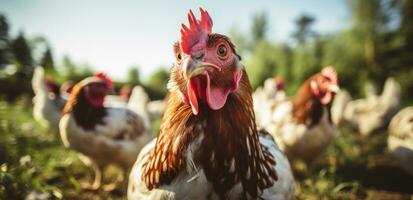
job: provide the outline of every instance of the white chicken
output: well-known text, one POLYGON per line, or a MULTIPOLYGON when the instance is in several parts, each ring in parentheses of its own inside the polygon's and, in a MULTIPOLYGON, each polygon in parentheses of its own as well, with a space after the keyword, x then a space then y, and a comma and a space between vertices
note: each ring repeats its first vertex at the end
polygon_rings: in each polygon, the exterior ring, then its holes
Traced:
POLYGON ((264 126, 269 123, 269 119, 271 118, 271 112, 268 108, 272 105, 278 102, 282 101, 286 99, 286 94, 284 88, 285 86, 284 79, 280 77, 268 78, 264 83, 264 86, 257 88, 253 94, 254 107, 254 111, 256 115, 257 122, 259 126, 264 126))
POLYGON ((264 124, 264 128, 273 136, 277 143, 291 161, 300 160, 309 163, 324 151, 333 140, 335 133, 335 127, 332 123, 330 118, 329 105, 332 102, 333 94, 339 90, 337 73, 333 67, 325 67, 321 72, 314 75, 307 80, 300 88, 297 93, 292 99, 279 102, 268 108, 271 112, 271 117, 268 123, 264 124))
POLYGON ((137 85, 133 88, 132 92, 128 101, 127 107, 133 111, 140 115, 145 124, 145 126, 150 127, 150 122, 152 121, 148 112, 148 107, 149 97, 142 86, 137 85))
POLYGON ((402 168, 408 172, 409 174, 413 176, 413 106, 411 106, 403 109, 394 116, 390 123, 389 127, 388 146, 389 150, 399 162, 402 168))
POLYGON ((393 78, 388 78, 385 83, 383 91, 381 95, 377 96, 373 94, 364 99, 360 99, 351 101, 345 106, 344 113, 343 117, 344 123, 350 125, 354 129, 359 131, 362 135, 366 136, 370 134, 376 130, 387 127, 391 119, 397 112, 400 108, 401 95, 400 86, 393 78))
POLYGON ((35 67, 34 73, 32 79, 32 87, 35 95, 33 99, 33 113, 34 119, 40 123, 41 125, 54 131, 58 130, 58 125, 62 109, 65 104, 67 100, 59 95, 59 88, 50 81, 52 80, 46 80, 44 71, 43 67, 35 67))
POLYGON ((166 107, 166 98, 163 100, 158 100, 150 101, 147 106, 147 108, 151 121, 161 118, 165 111, 166 107))
POLYGON ((95 172, 95 180, 91 187, 93 189, 97 189, 101 187, 102 171, 107 165, 112 164, 116 165, 122 168, 125 176, 133 164, 139 152, 143 146, 153 138, 151 130, 146 127, 142 119, 132 111, 124 107, 112 107, 104 106, 104 101, 105 97, 113 87, 111 81, 104 74, 97 74, 96 76, 87 78, 76 84, 71 94, 70 98, 63 111, 63 114, 59 125, 61 138, 65 146, 74 150, 81 154, 81 159, 85 164, 94 168, 95 172))

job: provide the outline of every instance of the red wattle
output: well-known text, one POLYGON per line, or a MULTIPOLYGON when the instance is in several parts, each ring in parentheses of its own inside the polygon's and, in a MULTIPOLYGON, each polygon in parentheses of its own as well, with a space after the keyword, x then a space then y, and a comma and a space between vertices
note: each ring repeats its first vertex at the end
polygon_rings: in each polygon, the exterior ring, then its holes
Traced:
POLYGON ((190 103, 193 114, 197 115, 199 111, 198 102, 197 98, 196 91, 195 91, 197 87, 196 86, 193 80, 190 80, 187 86, 188 90, 189 103, 190 103))

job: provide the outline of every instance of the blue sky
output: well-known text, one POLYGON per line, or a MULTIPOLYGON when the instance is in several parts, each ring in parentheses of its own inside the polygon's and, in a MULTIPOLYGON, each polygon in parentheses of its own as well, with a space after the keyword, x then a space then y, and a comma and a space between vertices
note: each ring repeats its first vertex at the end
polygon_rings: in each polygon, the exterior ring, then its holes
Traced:
POLYGON ((252 20, 253 15, 262 11, 267 12, 270 24, 268 35, 273 41, 288 39, 294 28, 294 20, 302 13, 310 14, 317 19, 313 29, 322 33, 340 30, 348 25, 348 14, 345 0, 317 0, 307 1, 292 0, 288 1, 276 0, 262 0, 248 1, 244 0, 210 1, 185 1, 171 0, 167 1, 155 0, 140 1, 136 0, 109 0, 105 1, 97 0, 28 0, 0 0, 0 12, 6 14, 12 27, 12 34, 16 35, 20 31, 24 31, 25 35, 29 37, 40 35, 45 36, 52 46, 55 59, 59 61, 64 55, 68 55, 77 63, 87 63, 95 67, 94 70, 106 72, 115 79, 124 79, 128 68, 133 65, 138 65, 144 79, 159 66, 169 66, 173 62, 172 45, 179 37, 180 23, 187 23, 186 14, 189 9, 193 9, 198 14, 198 7, 202 6, 209 12, 214 22, 213 32, 227 33, 232 26, 237 26, 240 31, 247 32, 252 20))

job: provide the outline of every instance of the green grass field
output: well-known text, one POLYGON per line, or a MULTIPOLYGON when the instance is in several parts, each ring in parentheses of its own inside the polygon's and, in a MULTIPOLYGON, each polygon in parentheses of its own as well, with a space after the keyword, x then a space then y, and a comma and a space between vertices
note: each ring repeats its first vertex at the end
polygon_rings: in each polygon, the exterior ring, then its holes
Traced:
MULTIPOLYGON (((24 107, 19 102, 13 105, 0 100, 0 199, 23 199, 27 197, 42 199, 125 199, 125 194, 117 190, 110 192, 99 191, 95 192, 82 190, 80 184, 92 180, 93 172, 81 163, 75 152, 65 149, 61 143, 58 135, 39 126, 32 118, 30 106, 24 107)), ((297 199, 413 199, 413 178, 398 168, 397 163, 386 150, 386 132, 380 132, 369 138, 362 138, 351 131, 343 129, 339 133, 333 145, 311 166, 310 170, 304 170, 299 164, 295 165, 298 170, 296 177, 297 199)), ((116 170, 110 168, 106 175, 113 181, 117 176, 116 170)))

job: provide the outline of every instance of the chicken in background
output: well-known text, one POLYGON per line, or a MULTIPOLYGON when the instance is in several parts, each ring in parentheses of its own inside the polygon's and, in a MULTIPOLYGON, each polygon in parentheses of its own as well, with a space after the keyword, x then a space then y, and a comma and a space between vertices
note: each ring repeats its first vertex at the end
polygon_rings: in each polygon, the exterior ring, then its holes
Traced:
POLYGON ((51 80, 45 77, 45 73, 43 67, 38 66, 34 70, 32 81, 32 88, 35 95, 33 99, 33 113, 34 119, 40 123, 43 126, 52 130, 57 131, 58 129, 58 125, 62 110, 66 102, 66 99, 60 95, 59 86, 51 80))
POLYGON ((255 124, 252 100, 252 90, 244 67, 235 51, 235 47, 226 36, 215 33, 211 33, 212 21, 208 13, 201 8, 201 20, 196 19, 191 10, 188 15, 189 27, 182 25, 180 42, 174 45, 175 63, 171 70, 170 79, 168 83, 169 94, 165 113, 162 120, 160 131, 157 138, 144 147, 139 155, 129 178, 128 199, 273 199, 286 200, 293 199, 294 191, 294 181, 288 160, 278 148, 271 136, 263 130, 259 130, 255 124))
POLYGON ((150 127, 151 125, 151 121, 152 121, 148 112, 148 107, 149 97, 142 86, 136 85, 133 89, 131 93, 130 97, 128 101, 127 107, 131 110, 140 115, 145 125, 145 126, 150 127))
POLYGON ((120 89, 119 92, 119 96, 124 102, 128 102, 132 93, 132 89, 130 85, 126 84, 127 85, 123 85, 120 89))
POLYGON ((60 90, 60 94, 63 99, 65 99, 66 103, 65 101, 65 105, 70 96, 70 94, 73 88, 76 83, 73 81, 70 80, 65 82, 61 85, 60 90))
POLYGON ((331 108, 331 117, 334 124, 335 125, 338 127, 344 125, 344 113, 348 103, 352 100, 351 97, 350 93, 346 90, 345 89, 341 89, 335 96, 331 108))
POLYGON ((277 143, 291 161, 301 160, 309 163, 319 156, 328 146, 333 140, 336 129, 332 122, 329 107, 333 99, 334 95, 339 89, 337 73, 334 68, 329 66, 324 68, 318 73, 310 77, 299 89, 297 93, 292 99, 279 102, 268 108, 271 112, 271 117, 269 123, 265 124, 264 128, 273 136, 277 143))
POLYGON ((286 99, 286 94, 284 89, 285 85, 284 79, 281 77, 268 78, 264 83, 264 86, 257 88, 253 94, 254 109, 256 117, 257 122, 259 126, 263 126, 269 122, 267 119, 269 119, 271 114, 270 110, 268 108, 272 105, 278 102, 282 101, 286 99))
POLYGON ((164 98, 166 99, 161 100, 157 100, 151 101, 148 103, 147 108, 149 115, 151 121, 153 121, 157 119, 160 119, 163 115, 166 109, 166 102, 167 97, 164 98))
MULTIPOLYGON (((392 78, 388 78, 385 83, 383 91, 381 95, 377 96, 373 94, 364 99, 353 100, 348 102, 345 106, 342 118, 342 122, 337 122, 348 125, 359 132, 364 136, 366 136, 377 130, 387 127, 392 117, 399 111, 401 102, 401 96, 400 85, 392 78)), ((346 99, 351 99, 351 96, 348 92, 346 99)))
POLYGON ((413 106, 411 106, 403 109, 394 116, 390 123, 389 127, 388 146, 389 150, 393 155, 399 162, 402 168, 412 176, 413 176, 413 106))
MULTIPOLYGON (((125 107, 116 107, 104 106, 105 97, 113 88, 113 82, 101 73, 95 76, 89 77, 76 84, 73 89, 69 100, 64 108, 62 117, 59 125, 61 138, 64 145, 80 153, 80 157, 83 162, 95 170, 95 179, 93 183, 89 188, 94 189, 100 188, 102 180, 102 173, 106 166, 113 164, 122 168, 126 177, 142 147, 153 138, 150 128, 145 125, 143 119, 130 110, 125 107)), ((114 184, 107 186, 106 189, 113 189, 114 184)))

